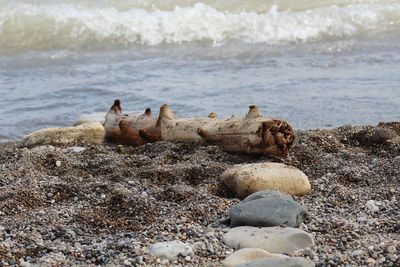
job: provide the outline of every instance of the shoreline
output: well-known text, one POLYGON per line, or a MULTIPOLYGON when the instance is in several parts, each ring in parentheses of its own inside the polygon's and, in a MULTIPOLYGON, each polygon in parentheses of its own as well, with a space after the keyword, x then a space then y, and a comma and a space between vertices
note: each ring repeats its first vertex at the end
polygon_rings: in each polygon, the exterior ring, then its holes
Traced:
POLYGON ((400 263, 400 216, 398 206, 400 191, 400 122, 388 122, 373 126, 346 126, 330 129, 297 130, 298 138, 288 157, 281 159, 265 156, 254 156, 226 153, 213 146, 207 146, 201 143, 182 143, 160 142, 134 148, 125 146, 78 144, 80 151, 65 147, 50 147, 39 149, 19 148, 16 142, 0 144, 0 238, 0 258, 4 266, 29 262, 35 264, 68 264, 146 266, 165 266, 166 262, 156 258, 149 253, 148 247, 156 242, 178 240, 191 244, 195 256, 174 261, 168 266, 216 266, 234 251, 222 243, 222 237, 230 227, 221 222, 228 216, 229 208, 240 201, 221 182, 220 176, 223 171, 235 164, 266 162, 281 162, 298 168, 308 176, 312 187, 311 193, 302 197, 293 197, 309 211, 309 221, 300 225, 300 229, 313 234, 316 244, 315 249, 303 251, 295 254, 313 260, 317 266, 356 265, 394 266, 400 263), (372 199, 379 210, 372 212, 365 204, 372 199))

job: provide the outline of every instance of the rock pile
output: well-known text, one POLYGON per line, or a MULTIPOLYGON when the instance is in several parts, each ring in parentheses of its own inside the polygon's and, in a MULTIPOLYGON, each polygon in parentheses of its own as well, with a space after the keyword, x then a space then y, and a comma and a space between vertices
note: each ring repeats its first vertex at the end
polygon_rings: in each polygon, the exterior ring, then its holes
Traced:
POLYGON ((225 171, 222 175, 223 182, 241 198, 246 197, 237 205, 230 209, 230 226, 235 227, 226 234, 223 239, 224 243, 230 247, 238 250, 223 262, 223 266, 246 266, 250 267, 263 266, 314 266, 313 261, 297 257, 289 257, 282 254, 291 254, 297 251, 313 248, 314 240, 312 235, 296 228, 308 218, 308 212, 288 194, 303 195, 309 192, 311 187, 306 175, 296 168, 278 163, 259 163, 253 164, 237 165, 225 171), (246 248, 253 248, 258 250, 243 250, 246 248))

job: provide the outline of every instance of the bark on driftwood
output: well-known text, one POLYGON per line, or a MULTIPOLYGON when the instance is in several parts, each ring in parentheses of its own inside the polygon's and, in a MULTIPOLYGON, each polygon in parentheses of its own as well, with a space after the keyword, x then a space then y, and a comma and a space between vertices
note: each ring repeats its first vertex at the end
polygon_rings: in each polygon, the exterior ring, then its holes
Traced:
POLYGON ((115 143, 135 146, 139 146, 148 142, 139 136, 139 130, 144 127, 150 127, 156 124, 157 120, 152 117, 151 110, 150 108, 147 108, 143 114, 139 116, 131 116, 123 115, 122 112, 121 104, 119 100, 115 100, 114 104, 110 109, 106 116, 105 122, 106 136, 106 141, 115 143))
POLYGON ((178 119, 168 105, 165 104, 160 107, 160 113, 156 124, 153 126, 141 129, 139 132, 140 136, 147 140, 149 142, 162 141, 201 141, 202 139, 196 132, 199 127, 203 127, 211 123, 213 123, 217 120, 217 116, 214 112, 210 113, 207 118, 182 118, 178 119))
POLYGON ((137 117, 127 117, 122 120, 119 124, 120 129, 121 133, 121 144, 136 146, 144 145, 149 142, 139 136, 139 130, 144 127, 151 127, 155 125, 157 121, 156 119, 152 117, 151 109, 147 108, 143 114, 137 117))
POLYGON ((249 111, 244 119, 233 118, 225 120, 219 120, 204 127, 200 127, 197 132, 208 144, 215 145, 228 152, 245 152, 249 154, 269 154, 277 156, 286 156, 289 150, 293 144, 295 139, 295 135, 294 131, 289 124, 284 121, 264 117, 255 105, 249 107, 249 111))
POLYGON ((105 141, 107 142, 120 143, 121 136, 121 132, 119 126, 119 124, 124 117, 126 117, 122 114, 122 110, 120 100, 115 100, 113 105, 112 105, 105 118, 104 127, 106 131, 105 136, 105 141))

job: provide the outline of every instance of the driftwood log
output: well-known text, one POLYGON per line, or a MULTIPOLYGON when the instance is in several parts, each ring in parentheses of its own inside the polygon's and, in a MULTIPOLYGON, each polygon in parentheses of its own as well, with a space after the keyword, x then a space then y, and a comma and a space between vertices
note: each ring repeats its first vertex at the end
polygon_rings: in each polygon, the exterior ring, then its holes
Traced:
POLYGON ((217 116, 214 112, 210 113, 207 118, 184 118, 178 119, 168 105, 165 104, 160 107, 160 111, 158 119, 156 124, 146 128, 141 129, 139 132, 140 136, 145 139, 149 142, 162 141, 202 141, 202 138, 197 134, 197 130, 199 127, 203 127, 211 123, 213 123, 217 120, 217 116))
POLYGON ((225 120, 219 120, 214 123, 198 129, 197 132, 208 144, 219 146, 221 150, 229 152, 244 152, 250 154, 269 154, 277 156, 286 156, 289 150, 292 146, 295 140, 295 135, 294 131, 290 125, 284 121, 265 117, 261 114, 256 106, 252 105, 244 119, 232 118, 225 120))
POLYGON ((146 143, 160 141, 204 141, 209 144, 219 146, 223 151, 232 152, 244 152, 250 154, 269 154, 277 156, 286 156, 295 139, 295 133, 289 124, 284 121, 275 119, 268 118, 262 115, 256 106, 250 106, 248 114, 243 119, 234 117, 224 120, 218 119, 215 113, 211 113, 207 118, 177 118, 169 106, 165 104, 160 107, 160 111, 158 119, 153 118, 149 108, 141 116, 129 116, 123 115, 120 101, 116 100, 107 114, 105 122, 106 136, 106 141, 129 145, 138 146, 146 143))

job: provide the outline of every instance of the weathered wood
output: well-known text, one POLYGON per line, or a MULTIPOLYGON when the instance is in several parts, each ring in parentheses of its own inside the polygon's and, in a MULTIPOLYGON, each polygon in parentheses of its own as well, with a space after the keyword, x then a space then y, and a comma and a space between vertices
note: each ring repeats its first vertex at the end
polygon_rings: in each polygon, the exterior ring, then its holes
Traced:
POLYGON ((139 116, 130 116, 122 114, 122 109, 120 100, 115 100, 112 106, 106 116, 105 123, 105 127, 106 131, 105 140, 109 142, 128 145, 137 146, 147 143, 145 139, 141 138, 139 134, 139 130, 144 127, 149 127, 156 124, 157 120, 152 117, 151 110, 150 108, 147 108, 143 114, 139 116))
POLYGON ((120 143, 126 145, 139 146, 149 142, 139 135, 139 131, 141 128, 154 126, 158 121, 152 117, 151 109, 147 108, 143 114, 137 117, 128 117, 124 118, 120 121, 119 126, 121 134, 120 139, 120 143))
POLYGON ((81 142, 85 143, 94 144, 98 144, 103 143, 105 132, 103 125, 99 122, 89 122, 76 126, 72 127, 68 127, 48 128, 36 131, 25 136, 21 142, 21 146, 30 148, 41 145, 74 145, 81 142))
POLYGON ((126 117, 122 114, 122 110, 120 100, 116 99, 110 109, 106 115, 104 124, 105 132, 106 130, 105 137, 105 141, 108 142, 116 143, 120 143, 121 139, 121 133, 120 129, 119 124, 124 117, 126 117))
POLYGON ((174 113, 167 104, 161 105, 158 119, 151 117, 151 110, 147 109, 141 116, 123 116, 120 101, 116 100, 107 115, 105 123, 107 141, 122 144, 137 146, 150 142, 163 141, 205 141, 210 144, 219 146, 223 150, 229 152, 242 152, 250 154, 269 154, 277 156, 286 156, 295 139, 295 134, 292 128, 284 121, 268 118, 262 115, 256 106, 250 106, 248 114, 243 119, 234 117, 224 120, 218 119, 215 113, 211 113, 207 118, 177 118, 174 113))
POLYGON ((277 156, 286 156, 289 150, 293 144, 295 139, 295 133, 288 123, 284 121, 269 118, 265 117, 261 114, 256 106, 250 106, 249 111, 244 119, 232 118, 225 120, 219 120, 204 127, 200 127, 196 132, 209 144, 218 146, 223 150, 229 152, 244 152, 250 154, 269 154, 277 156))
POLYGON ((216 113, 212 112, 207 118, 176 118, 174 113, 166 103, 160 107, 160 113, 157 122, 154 126, 141 129, 139 133, 143 138, 150 142, 161 141, 202 141, 202 139, 196 132, 199 127, 203 127, 207 125, 216 121, 217 119, 216 113))

